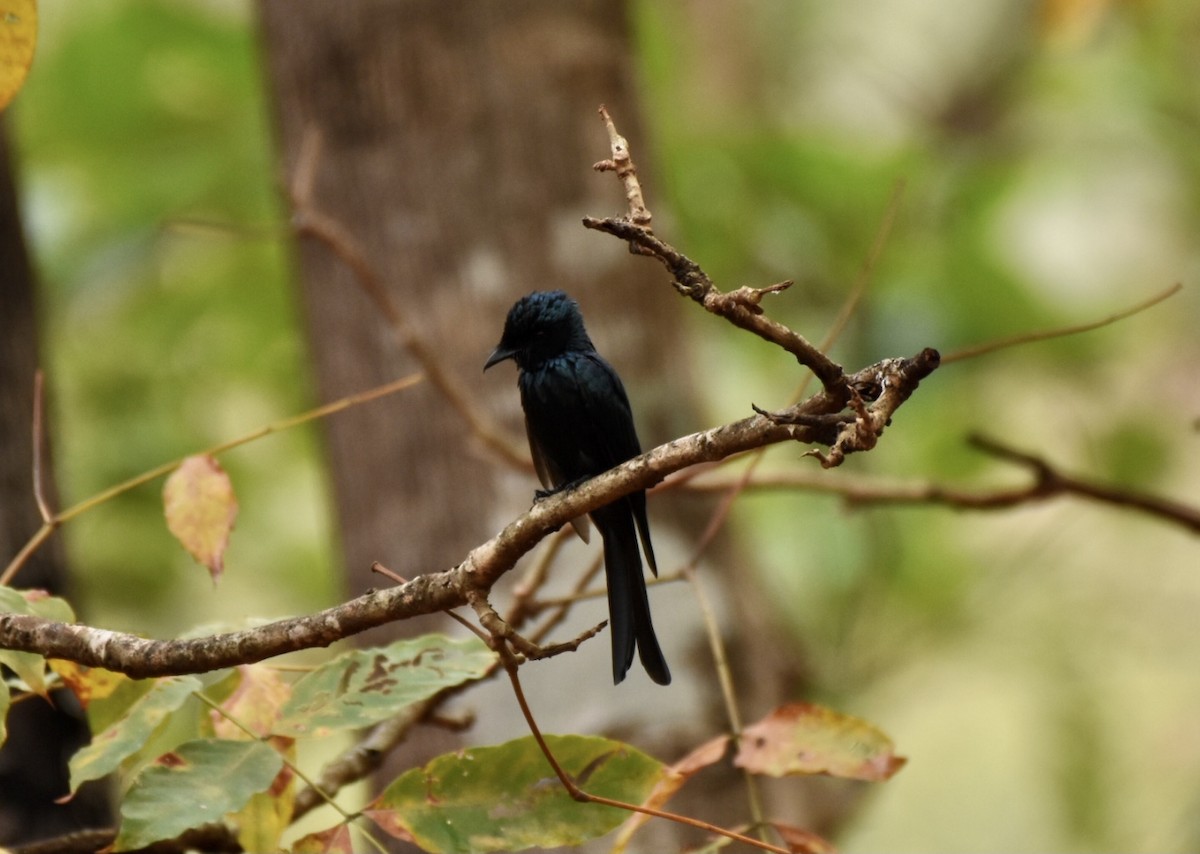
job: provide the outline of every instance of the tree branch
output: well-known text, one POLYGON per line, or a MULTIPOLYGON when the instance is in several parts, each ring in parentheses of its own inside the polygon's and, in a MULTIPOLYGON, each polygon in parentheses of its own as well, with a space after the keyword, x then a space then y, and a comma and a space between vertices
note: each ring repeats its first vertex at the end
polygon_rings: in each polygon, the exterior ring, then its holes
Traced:
POLYGON ((993 489, 970 489, 929 482, 890 483, 856 478, 839 478, 801 471, 729 476, 702 474, 678 485, 688 491, 725 493, 739 485, 749 490, 805 490, 841 497, 849 506, 888 505, 939 505, 958 510, 1000 510, 1071 495, 1114 506, 1131 509, 1165 522, 1178 525, 1200 535, 1200 508, 1157 496, 1104 484, 1067 474, 1044 458, 1018 451, 981 436, 972 436, 969 441, 977 448, 996 457, 1029 468, 1035 479, 1026 485, 993 489))
POLYGON ((866 398, 877 388, 881 393, 850 422, 824 419, 843 409, 839 397, 822 392, 779 414, 754 416, 674 440, 567 491, 542 499, 489 541, 475 548, 452 570, 416 576, 401 586, 374 592, 311 615, 278 621, 261 627, 199 639, 156 640, 80 625, 64 624, 29 615, 0 614, 0 648, 26 651, 120 672, 138 678, 203 672, 258 661, 307 648, 322 647, 382 624, 463 606, 475 592, 485 593, 544 537, 574 519, 636 490, 649 488, 674 472, 699 463, 712 462, 759 447, 790 440, 833 446, 826 464, 835 466, 846 454, 872 446, 897 409, 936 364, 936 351, 925 351, 912 359, 888 359, 848 377, 847 388, 866 398))

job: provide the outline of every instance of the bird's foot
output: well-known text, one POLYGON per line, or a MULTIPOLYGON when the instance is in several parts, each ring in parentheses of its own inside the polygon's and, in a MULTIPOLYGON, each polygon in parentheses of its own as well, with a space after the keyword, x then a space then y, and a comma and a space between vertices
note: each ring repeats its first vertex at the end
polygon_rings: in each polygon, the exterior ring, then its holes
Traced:
POLYGON ((547 489, 539 489, 535 490, 534 502, 536 503, 563 492, 571 491, 589 479, 586 477, 582 477, 577 479, 555 487, 547 489))

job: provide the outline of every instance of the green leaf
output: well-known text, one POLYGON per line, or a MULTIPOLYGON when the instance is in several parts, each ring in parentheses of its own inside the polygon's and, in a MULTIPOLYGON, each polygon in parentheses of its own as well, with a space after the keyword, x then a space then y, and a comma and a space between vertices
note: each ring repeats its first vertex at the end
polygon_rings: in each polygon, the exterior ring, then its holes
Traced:
POLYGON ((340 656, 297 682, 272 732, 293 737, 326 735, 335 731, 368 726, 392 716, 407 706, 430 697, 441 690, 482 676, 495 661, 495 654, 475 637, 458 640, 439 635, 426 635, 418 638, 400 641, 381 648, 353 651, 340 656))
POLYGON ((52 596, 42 590, 35 589, 19 590, 6 586, 0 586, 0 612, 5 612, 34 615, 66 623, 74 622, 74 614, 67 600, 52 596))
POLYGON ((73 610, 68 602, 60 597, 52 596, 40 590, 28 590, 23 592, 29 613, 46 619, 69 624, 75 622, 75 616, 73 610))
MULTIPOLYGON (((388 832, 400 838, 410 838, 429 852, 482 852, 519 850, 531 847, 573 846, 611 831, 631 814, 623 809, 573 801, 554 774, 532 736, 497 746, 470 749, 440 756, 421 769, 410 770, 393 781, 366 813, 388 832)), ((665 772, 662 763, 627 745, 603 738, 574 736, 546 736, 547 744, 566 772, 587 792, 630 803, 641 804, 665 772)))
MULTIPOLYGON (((7 587, 0 587, 0 612, 4 612, 31 615, 66 623, 74 622, 74 615, 68 603, 61 598, 53 597, 41 590, 17 590, 7 587)), ((10 667, 31 691, 43 696, 47 693, 45 678, 46 661, 43 657, 35 653, 10 650, 0 650, 0 664, 10 667)))
POLYGON ((35 653, 10 650, 0 650, 0 663, 11 668, 19 679, 34 693, 45 696, 47 692, 45 681, 45 658, 35 653))
POLYGON ((282 758, 263 742, 204 739, 186 743, 142 771, 135 780, 121 805, 121 825, 115 845, 117 851, 141 848, 160 840, 173 839, 188 829, 223 819, 226 814, 242 808, 253 795, 269 787, 282 766, 282 758))
POLYGON ((158 680, 147 694, 133 703, 126 714, 102 732, 95 736, 90 744, 76 753, 70 760, 71 791, 75 791, 83 782, 103 777, 117 768, 121 762, 138 751, 164 722, 170 714, 180 708, 193 692, 200 689, 202 683, 193 676, 163 678, 158 680))

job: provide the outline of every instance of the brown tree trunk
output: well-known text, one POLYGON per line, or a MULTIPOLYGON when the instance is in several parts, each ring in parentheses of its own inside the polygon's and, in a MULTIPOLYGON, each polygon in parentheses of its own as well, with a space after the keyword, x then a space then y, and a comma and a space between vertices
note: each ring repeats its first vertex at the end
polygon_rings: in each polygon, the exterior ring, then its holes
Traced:
MULTIPOLYGON (((687 377, 672 378, 662 367, 680 359, 680 304, 652 265, 630 258, 623 244, 582 229, 581 215, 621 211, 623 198, 613 176, 593 174, 591 163, 608 156, 608 142, 596 108, 607 103, 627 134, 642 136, 632 94, 631 48, 623 4, 613 2, 388 0, 336 4, 310 0, 263 0, 262 21, 285 173, 292 175, 305 133, 319 130, 324 143, 313 192, 316 205, 352 232, 396 301, 482 408, 498 415, 523 444, 520 410, 512 370, 481 373, 513 300, 534 289, 563 288, 579 298, 598 345, 611 355, 630 387, 647 444, 668 438, 687 377)), ((450 567, 530 503, 536 478, 495 464, 436 390, 426 384, 410 392, 352 410, 327 422, 328 452, 351 593, 387 582, 368 571, 375 559, 406 576, 450 567)), ((299 272, 320 396, 329 400, 385 382, 416 368, 342 262, 311 239, 298 244, 299 272)), ((605 708, 648 713, 632 686, 624 684, 621 704, 612 703, 606 636, 594 641, 595 672, 584 672, 568 655, 533 669, 534 695, 551 721, 605 708)), ((469 701, 486 726, 475 737, 498 740, 523 735, 507 688, 488 694, 472 691, 469 701)), ((399 764, 412 764, 454 746, 444 733, 423 731, 399 764)), ((444 617, 394 628, 405 633, 455 629, 444 617)), ((603 618, 596 610, 572 620, 563 638, 603 618)))
MULTIPOLYGON (((324 144, 315 184, 315 202, 352 232, 390 291, 450 371, 465 381, 483 406, 503 411, 517 436, 519 418, 511 380, 481 376, 482 363, 498 337, 508 305, 527 291, 561 286, 580 297, 589 320, 623 351, 622 367, 636 387, 639 373, 651 377, 680 337, 671 296, 651 266, 630 264, 620 245, 582 230, 579 217, 621 208, 616 183, 588 169, 608 151, 595 108, 606 101, 633 134, 639 131, 630 93, 628 34, 621 4, 610 2, 561 3, 550 0, 498 4, 420 0, 338 4, 266 0, 261 8, 284 165, 291 175, 305 131, 320 131, 324 144)), ((456 562, 520 505, 498 506, 492 468, 455 413, 429 385, 409 393, 353 410, 328 422, 328 444, 346 558, 354 591, 382 582, 367 570, 379 559, 404 574, 441 569, 456 562)), ((298 263, 320 395, 328 400, 385 382, 415 368, 346 267, 325 248, 310 240, 299 245, 298 263)))

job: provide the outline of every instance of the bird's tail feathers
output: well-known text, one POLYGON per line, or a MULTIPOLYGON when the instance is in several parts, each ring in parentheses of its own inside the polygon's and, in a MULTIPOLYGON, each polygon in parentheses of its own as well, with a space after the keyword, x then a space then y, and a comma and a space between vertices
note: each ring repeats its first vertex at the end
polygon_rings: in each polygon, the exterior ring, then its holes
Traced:
POLYGON ((632 517, 620 504, 593 515, 603 539, 611 633, 614 683, 621 683, 632 663, 635 647, 648 674, 658 684, 670 684, 671 676, 653 627, 647 590, 632 517))
POLYGON ((647 563, 653 575, 657 578, 658 572, 654 552, 650 537, 646 505, 646 496, 644 491, 628 495, 627 500, 633 512, 633 517, 636 523, 638 534, 647 563))

